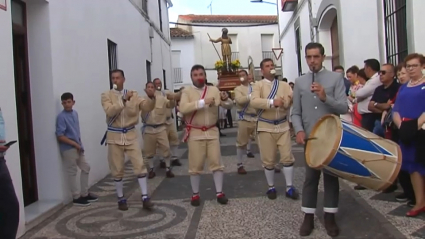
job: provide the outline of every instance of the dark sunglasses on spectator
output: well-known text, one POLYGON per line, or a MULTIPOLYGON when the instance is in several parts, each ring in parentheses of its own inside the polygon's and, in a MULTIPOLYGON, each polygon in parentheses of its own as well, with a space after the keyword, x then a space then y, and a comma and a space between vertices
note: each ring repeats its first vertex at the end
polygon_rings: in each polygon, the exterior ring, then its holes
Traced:
POLYGON ((385 75, 386 73, 387 72, 382 70, 380 71, 379 72, 380 75, 385 75))

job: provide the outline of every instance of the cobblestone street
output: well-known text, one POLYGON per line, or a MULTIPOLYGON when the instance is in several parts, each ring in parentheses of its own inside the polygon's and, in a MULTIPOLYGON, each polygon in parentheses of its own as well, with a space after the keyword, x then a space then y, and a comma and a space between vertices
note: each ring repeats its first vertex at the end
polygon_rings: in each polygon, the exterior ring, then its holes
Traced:
MULTIPOLYGON (((292 201, 283 196, 285 186, 283 174, 276 177, 276 186, 279 195, 277 200, 269 200, 265 195, 267 185, 255 143, 252 150, 257 158, 247 159, 245 166, 248 175, 237 175, 236 170, 236 150, 235 145, 236 129, 228 129, 223 131, 227 136, 221 138, 223 160, 225 164, 225 174, 224 191, 230 200, 228 205, 222 206, 215 201, 215 191, 211 174, 208 172, 201 176, 201 197, 203 201, 200 207, 195 208, 190 205, 191 188, 187 167, 187 146, 183 143, 179 149, 183 166, 173 168, 176 178, 166 179, 164 170, 157 168, 157 177, 148 181, 150 193, 157 206, 150 213, 141 209, 140 190, 130 165, 126 166, 125 193, 129 200, 129 210, 125 212, 117 211, 114 183, 109 176, 92 187, 91 191, 99 196, 99 201, 86 208, 68 205, 39 225, 28 232, 23 238, 45 239, 86 238, 135 238, 158 239, 207 239, 278 238, 299 238, 298 232, 303 216, 300 210, 301 201, 292 201)), ((424 218, 408 219, 404 216, 408 208, 394 200, 394 194, 383 194, 366 190, 359 193, 353 190, 351 184, 341 181, 340 210, 337 217, 342 232, 338 238, 386 238, 425 238, 424 218)), ((322 182, 319 187, 320 194, 315 230, 309 238, 328 238, 323 225, 323 213, 321 209, 323 204, 323 187, 322 182)), ((293 150, 296 158, 295 185, 301 192, 304 175, 304 161, 302 148, 294 145, 293 150)))

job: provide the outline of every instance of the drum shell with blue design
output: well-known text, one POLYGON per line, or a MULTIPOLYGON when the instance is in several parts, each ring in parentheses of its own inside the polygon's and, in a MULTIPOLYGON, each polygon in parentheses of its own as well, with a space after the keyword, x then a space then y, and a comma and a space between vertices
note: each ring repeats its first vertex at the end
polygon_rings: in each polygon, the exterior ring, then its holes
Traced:
POLYGON ((380 137, 364 129, 342 120, 337 115, 326 115, 320 119, 315 125, 309 137, 310 139, 307 143, 305 151, 306 162, 311 168, 320 169, 326 172, 373 190, 382 191, 389 187, 396 179, 400 170, 402 161, 402 156, 400 148, 395 142, 380 137))

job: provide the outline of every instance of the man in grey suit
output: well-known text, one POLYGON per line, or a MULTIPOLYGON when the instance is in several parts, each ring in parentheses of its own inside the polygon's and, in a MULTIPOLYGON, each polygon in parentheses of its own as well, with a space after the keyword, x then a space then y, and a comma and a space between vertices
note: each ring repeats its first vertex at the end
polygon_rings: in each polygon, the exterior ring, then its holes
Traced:
MULTIPOLYGON (((325 115, 330 114, 338 115, 348 113, 347 97, 345 93, 345 87, 343 77, 340 73, 332 72, 325 69, 322 64, 325 58, 324 49, 320 43, 309 43, 305 48, 305 55, 310 71, 304 75, 296 79, 293 95, 293 106, 291 118, 296 135, 296 143, 305 145, 306 134, 309 135, 316 122, 325 115)), ((302 210, 305 214, 304 220, 299 231, 301 236, 306 236, 310 235, 314 228, 314 215, 317 204, 318 185, 320 179, 321 171, 313 169, 306 165, 306 171, 302 194, 302 210)), ((324 218, 326 231, 329 236, 334 237, 339 234, 339 229, 335 221, 335 214, 338 210, 339 190, 339 182, 337 177, 324 173, 324 188, 325 192, 324 201, 324 218)))

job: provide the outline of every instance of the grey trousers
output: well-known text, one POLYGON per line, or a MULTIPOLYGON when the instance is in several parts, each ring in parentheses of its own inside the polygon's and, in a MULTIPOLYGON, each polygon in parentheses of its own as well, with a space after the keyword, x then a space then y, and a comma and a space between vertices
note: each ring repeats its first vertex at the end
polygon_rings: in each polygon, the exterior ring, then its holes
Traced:
MULTIPOLYGON (((315 213, 317 205, 318 189, 320 178, 322 171, 313 169, 306 165, 305 170, 305 179, 302 192, 302 210, 304 213, 313 214, 315 213)), ((339 193, 339 182, 338 178, 327 173, 323 173, 324 177, 324 212, 331 213, 337 213, 338 209, 339 193)))

